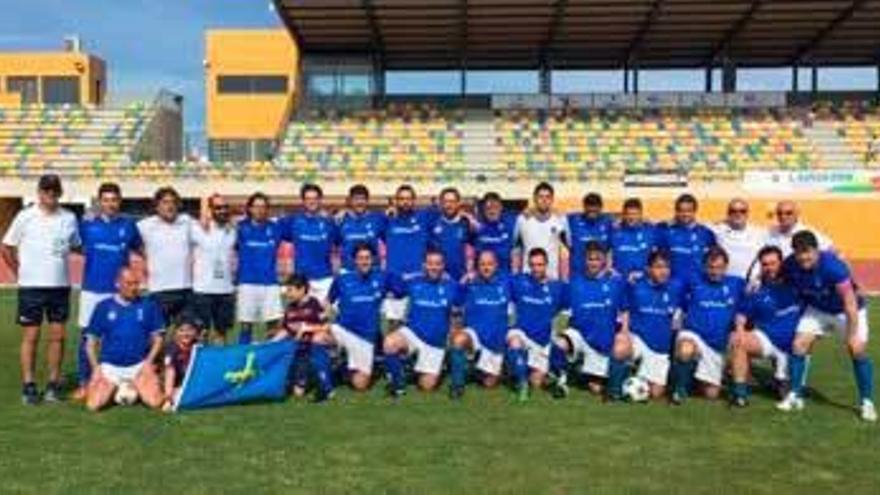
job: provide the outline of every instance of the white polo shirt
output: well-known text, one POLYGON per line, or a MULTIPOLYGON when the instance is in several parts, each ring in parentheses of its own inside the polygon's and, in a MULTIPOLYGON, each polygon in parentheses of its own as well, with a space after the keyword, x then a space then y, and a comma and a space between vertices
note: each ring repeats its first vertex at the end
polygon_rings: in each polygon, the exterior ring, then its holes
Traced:
POLYGON ((760 249, 765 245, 766 233, 763 229, 748 224, 742 229, 735 229, 726 222, 722 222, 712 226, 718 245, 728 253, 729 258, 728 275, 746 278, 749 269, 754 262, 760 249))
POLYGON ((167 222, 155 214, 140 221, 137 225, 142 238, 147 262, 148 288, 152 292, 188 289, 192 288, 192 255, 191 228, 192 218, 185 214, 180 214, 171 222, 167 222))
POLYGON ((19 262, 18 277, 18 286, 28 288, 46 288, 69 287, 70 283, 67 259, 71 249, 81 246, 75 214, 61 207, 50 214, 34 204, 20 211, 13 220, 3 239, 3 244, 16 248, 19 262))
POLYGON ((552 279, 560 279, 560 250, 563 245, 563 239, 568 230, 566 218, 561 215, 551 214, 544 218, 540 218, 535 215, 520 215, 517 219, 514 234, 514 240, 522 243, 523 271, 528 273, 528 252, 534 248, 542 248, 547 252, 548 258, 547 274, 552 279))
POLYGON ((222 227, 213 222, 207 230, 198 222, 192 222, 191 239, 193 246, 193 290, 198 293, 209 294, 231 294, 235 291, 233 273, 235 257, 236 230, 231 221, 222 227))
POLYGON ((794 235, 799 232, 809 230, 817 237, 819 250, 829 250, 834 248, 832 241, 825 235, 816 229, 802 223, 798 222, 788 233, 784 233, 779 230, 778 226, 771 226, 768 231, 767 235, 766 244, 779 247, 783 253, 784 258, 792 254, 791 242, 794 235))

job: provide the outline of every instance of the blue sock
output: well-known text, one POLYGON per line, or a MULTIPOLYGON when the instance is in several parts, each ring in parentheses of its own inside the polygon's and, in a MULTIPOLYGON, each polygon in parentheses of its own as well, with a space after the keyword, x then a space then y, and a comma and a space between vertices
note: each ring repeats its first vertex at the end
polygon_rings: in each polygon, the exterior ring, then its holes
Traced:
POLYGON ((506 358, 515 384, 521 386, 528 383, 528 357, 526 349, 522 348, 516 349, 508 349, 506 358))
POLYGON ((688 361, 676 360, 673 366, 674 382, 674 392, 682 397, 687 397, 691 388, 694 371, 696 367, 696 361, 692 360, 688 361))
POLYGON ((789 358, 789 373, 791 381, 791 392, 800 398, 802 395, 803 387, 805 386, 804 379, 806 372, 806 357, 802 355, 792 354, 789 358))
POLYGON ((731 387, 731 394, 734 398, 741 399, 746 399, 750 396, 750 391, 748 383, 744 382, 732 382, 731 387))
POLYGON ((873 367, 871 359, 866 356, 853 359, 853 366, 860 402, 864 400, 869 400, 873 401, 873 391, 874 387, 873 378, 873 367))
POLYGON ((288 372, 287 381, 288 385, 295 383, 295 379, 300 360, 301 354, 299 350, 300 345, 298 341, 293 341, 294 345, 292 352, 291 360, 290 364, 288 368, 288 372))
POLYGON ((623 395, 622 389, 628 369, 626 361, 611 357, 609 358, 608 373, 608 383, 607 388, 609 396, 614 399, 620 399, 623 395))
POLYGON ((393 353, 391 354, 385 354, 384 359, 385 368, 387 373, 388 380, 393 390, 397 391, 405 389, 405 375, 403 358, 401 354, 397 353, 393 353))
POLYGON ((549 365, 549 370, 552 375, 559 377, 565 375, 568 365, 568 361, 566 353, 561 347, 554 343, 552 343, 550 348, 549 365))
POLYGON ((454 388, 462 388, 465 386, 467 377, 467 357, 464 349, 454 348, 450 352, 450 374, 451 386, 454 388))
POLYGON ((310 355, 310 362, 321 392, 328 393, 333 390, 333 385, 331 365, 331 357, 328 347, 323 345, 312 344, 310 355))
POLYGON ((78 348, 77 379, 80 386, 85 386, 91 378, 92 371, 86 350, 87 338, 85 334, 85 330, 83 330, 81 336, 78 348))
POLYGON ((252 341, 253 331, 251 325, 242 325, 239 334, 238 339, 238 343, 243 345, 250 344, 252 341))

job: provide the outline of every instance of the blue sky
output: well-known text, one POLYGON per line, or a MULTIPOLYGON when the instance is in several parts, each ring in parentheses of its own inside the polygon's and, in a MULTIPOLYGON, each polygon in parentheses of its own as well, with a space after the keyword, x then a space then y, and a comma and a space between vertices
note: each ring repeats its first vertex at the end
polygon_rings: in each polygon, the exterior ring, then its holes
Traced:
MULTIPOLYGON (((266 0, 13 0, 14 8, 0 9, 0 50, 38 49, 42 50, 59 49, 64 36, 74 34, 81 36, 86 50, 99 55, 108 62, 111 100, 121 102, 137 99, 151 99, 159 89, 165 88, 185 95, 186 131, 199 133, 204 125, 204 90, 202 60, 204 56, 204 31, 211 28, 235 27, 242 28, 278 27, 281 23, 266 0)), ((532 91, 537 88, 537 76, 512 73, 477 73, 469 77, 468 90, 482 93, 532 91)), ((622 73, 579 73, 560 76, 554 83, 554 91, 621 91, 622 73)), ((431 78, 418 74, 388 74, 389 89, 404 92, 436 92, 458 87, 458 77, 455 73, 435 74, 431 78)), ((641 90, 703 90, 702 71, 659 71, 641 76, 641 90)), ((820 87, 824 89, 872 89, 876 87, 874 68, 860 69, 826 70, 820 71, 820 87)), ((784 69, 746 70, 740 72, 739 88, 743 90, 784 90, 790 86, 791 70, 784 69)), ((809 86, 809 70, 802 70, 799 77, 802 89, 809 86)))

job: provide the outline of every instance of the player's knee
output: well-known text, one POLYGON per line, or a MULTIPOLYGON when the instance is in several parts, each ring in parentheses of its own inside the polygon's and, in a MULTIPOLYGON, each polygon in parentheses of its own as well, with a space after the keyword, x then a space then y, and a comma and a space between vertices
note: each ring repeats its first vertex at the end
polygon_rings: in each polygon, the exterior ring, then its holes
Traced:
POLYGON ((482 385, 486 388, 493 388, 497 386, 500 382, 500 377, 497 375, 488 375, 488 374, 483 377, 482 381, 482 385))
POLYGON ((357 391, 365 391, 369 389, 370 383, 370 376, 364 373, 357 372, 352 374, 351 379, 351 384, 353 389, 357 391))
POLYGON ((419 376, 417 383, 419 389, 426 391, 431 391, 437 388, 439 381, 439 376, 435 375, 423 374, 419 376))
POLYGON ((385 336, 383 340, 383 352, 386 354, 396 354, 402 351, 402 340, 399 334, 394 332, 385 336))
POLYGON ((621 335, 617 335, 615 338, 612 349, 612 354, 615 359, 621 360, 629 358, 631 354, 631 343, 629 339, 621 335))
POLYGON ((863 340, 855 343, 851 342, 847 342, 847 349, 851 357, 856 359, 864 357, 866 354, 866 344, 863 340))
POLYGON ((468 347, 470 343, 470 338, 466 332, 462 331, 456 331, 452 337, 452 346, 457 349, 463 349, 468 347))
POLYGON ((326 346, 333 345, 334 341, 331 334, 328 332, 318 332, 313 335, 312 340, 315 344, 326 346))
POLYGON ((570 341, 565 335, 560 335, 553 338, 553 344, 567 354, 571 353, 573 347, 570 341))
POLYGON ((798 335, 795 339, 792 344, 792 350, 794 354, 801 355, 805 355, 809 354, 813 341, 811 337, 804 335, 798 335))
POLYGON ((507 344, 510 349, 518 350, 523 348, 524 344, 522 340, 519 336, 514 335, 507 338, 507 344))
POLYGON ((687 339, 683 339, 678 343, 676 351, 676 358, 687 361, 693 359, 696 354, 696 347, 693 342, 687 339))
POLYGON ((537 388, 541 387, 544 385, 546 377, 546 373, 539 371, 535 371, 530 374, 529 381, 531 386, 537 388))
POLYGON ((707 399, 714 400, 718 399, 720 397, 721 387, 713 385, 708 385, 704 387, 704 395, 707 399))

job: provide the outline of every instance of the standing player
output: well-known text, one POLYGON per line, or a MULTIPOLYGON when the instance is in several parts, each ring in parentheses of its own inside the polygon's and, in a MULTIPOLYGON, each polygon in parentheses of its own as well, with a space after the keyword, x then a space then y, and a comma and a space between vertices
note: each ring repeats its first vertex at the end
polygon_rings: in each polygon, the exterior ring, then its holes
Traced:
POLYGON ((498 260, 499 270, 503 273, 512 273, 516 271, 512 264, 514 257, 514 231, 517 218, 505 211, 501 196, 493 191, 484 195, 481 202, 481 210, 473 237, 474 252, 492 251, 498 260))
MULTIPOLYGON (((330 326, 330 334, 321 334, 332 338, 323 341, 317 340, 318 345, 313 345, 313 352, 321 346, 335 345, 345 351, 351 384, 355 390, 364 391, 370 386, 372 376, 374 355, 374 345, 381 335, 381 306, 389 287, 385 272, 374 268, 374 253, 369 244, 364 243, 355 248, 355 270, 340 275, 334 280, 329 293, 329 302, 339 305, 335 323, 330 326)), ((324 370, 329 376, 330 369, 324 370)))
POLYGON ((18 322, 22 329, 22 338, 20 359, 22 378, 22 400, 25 405, 36 405, 41 398, 35 383, 35 361, 40 329, 44 319, 48 322, 49 340, 47 351, 49 378, 43 397, 48 403, 60 400, 61 366, 64 352, 65 324, 69 315, 70 282, 67 264, 69 253, 80 246, 76 220, 73 214, 60 206, 59 199, 63 193, 61 181, 57 175, 44 175, 39 180, 37 188, 37 203, 22 210, 17 214, 3 239, 2 255, 7 265, 18 273, 18 322))
POLYGON ((820 251, 827 251, 833 249, 833 243, 828 237, 817 230, 801 222, 800 217, 800 211, 796 203, 791 200, 783 200, 778 203, 775 210, 776 224, 770 227, 767 234, 766 244, 779 247, 786 258, 792 253, 792 241, 795 234, 804 231, 810 231, 816 237, 820 251))
POLYGON ((464 328, 456 330, 451 339, 452 348, 450 352, 450 396, 455 400, 463 395, 468 373, 468 361, 467 352, 476 353, 476 368, 482 375, 482 384, 486 387, 495 387, 499 382, 503 364, 506 336, 509 328, 508 311, 512 301, 509 281, 506 275, 499 274, 497 260, 491 251, 485 251, 479 254, 477 261, 477 272, 463 284, 458 295, 463 311, 464 328))
POLYGON ((86 404, 89 410, 97 411, 109 404, 117 387, 128 381, 133 385, 141 401, 149 407, 157 409, 165 402, 155 364, 162 349, 164 322, 161 309, 152 298, 141 296, 138 277, 131 268, 123 268, 117 278, 118 293, 114 297, 101 301, 94 310, 87 330, 88 340, 87 350, 93 371, 86 404))
POLYGON ((122 267, 128 266, 131 254, 141 248, 141 239, 134 220, 119 214, 121 205, 121 191, 117 183, 104 183, 99 186, 97 197, 99 210, 97 215, 92 218, 83 220, 78 228, 83 247, 84 267, 79 306, 79 325, 82 332, 78 355, 78 377, 79 387, 73 396, 79 400, 85 399, 86 387, 92 373, 86 351, 86 330, 95 306, 101 301, 113 296, 116 290, 115 283, 116 277, 122 267))
POLYGON ((721 248, 716 246, 709 249, 705 257, 705 268, 702 274, 691 278, 685 289, 683 329, 677 335, 676 342, 675 363, 673 367, 674 388, 671 398, 673 404, 681 404, 690 392, 692 377, 699 381, 704 396, 716 400, 720 394, 727 348, 736 312, 740 304, 745 282, 741 277, 727 275, 729 259, 727 253, 721 248))
MULTIPOLYGON (((389 211, 389 217, 387 221, 385 238, 386 246, 386 270, 392 277, 407 282, 421 275, 428 247, 433 221, 432 216, 428 211, 415 209, 416 194, 411 185, 400 185, 395 194, 394 205, 389 211)), ((407 300, 390 295, 386 300, 384 307, 385 316, 393 326, 397 326, 405 317, 407 300)))
POLYGON ((458 284, 445 275, 445 269, 442 253, 431 251, 426 254, 424 264, 424 274, 413 279, 403 282, 402 286, 393 288, 399 295, 409 297, 409 306, 405 325, 385 336, 384 344, 385 365, 389 376, 389 391, 392 397, 399 397, 405 393, 406 383, 403 360, 405 356, 415 354, 416 358, 414 369, 418 375, 418 386, 424 390, 433 390, 439 384, 451 322, 452 311, 458 298, 458 284))
POLYGON ((587 193, 583 199, 583 213, 572 213, 567 216, 569 240, 569 277, 585 273, 586 253, 586 245, 593 241, 598 242, 605 250, 609 248, 611 234, 614 223, 613 219, 610 215, 603 213, 603 201, 601 195, 594 193, 587 193))
POLYGON ((657 235, 654 226, 643 220, 643 208, 641 200, 634 198, 628 198, 623 204, 621 220, 612 230, 610 237, 610 248, 612 255, 612 262, 614 270, 629 280, 642 275, 647 265, 648 258, 657 248, 657 235))
POLYGON ((727 220, 712 226, 718 245, 728 253, 730 260, 728 267, 728 274, 742 278, 747 279, 750 269, 757 259, 758 252, 765 245, 766 235, 764 231, 748 223, 749 215, 749 205, 745 200, 737 198, 730 201, 727 207, 727 220))
POLYGON ((294 273, 302 274, 309 280, 310 292, 323 303, 325 302, 333 279, 333 268, 331 258, 338 239, 338 233, 334 220, 322 212, 323 190, 315 184, 305 184, 299 189, 304 211, 287 216, 282 220, 283 239, 293 244, 294 250, 294 273))
POLYGON ((155 214, 139 221, 137 225, 143 244, 147 264, 148 288, 151 294, 162 308, 165 321, 169 324, 176 325, 183 312, 189 307, 192 289, 192 266, 191 217, 184 213, 180 213, 181 199, 176 190, 170 187, 161 187, 154 194, 155 214))
POLYGON ((625 294, 624 313, 621 319, 621 329, 616 336, 609 366, 608 395, 611 400, 622 398, 622 387, 628 371, 627 361, 632 360, 638 362, 637 375, 649 382, 651 398, 661 398, 665 393, 670 364, 670 355, 675 323, 681 311, 682 299, 682 289, 679 281, 671 278, 670 259, 665 251, 655 251, 650 255, 645 276, 629 283, 625 294))
POLYGON ((798 325, 790 359, 791 391, 777 407, 785 412, 804 408, 802 396, 803 381, 806 371, 806 357, 811 353, 815 340, 831 332, 837 333, 844 339, 852 361, 858 393, 860 418, 872 422, 878 420, 873 398, 873 365, 866 349, 869 335, 868 314, 865 301, 859 292, 847 264, 831 251, 820 251, 818 238, 811 231, 800 231, 793 236, 792 243, 794 254, 786 259, 783 266, 786 279, 795 288, 806 307, 805 311, 798 325))
POLYGON ((732 377, 731 402, 734 406, 743 407, 748 404, 749 391, 748 380, 752 358, 763 358, 771 360, 775 370, 776 391, 782 390, 788 378, 788 358, 803 309, 795 291, 784 279, 782 273, 783 259, 781 250, 774 246, 765 246, 758 254, 760 269, 759 285, 746 294, 736 316, 736 327, 731 339, 730 357, 732 377))
MULTIPOLYGON (((561 247, 567 243, 567 223, 564 217, 553 212, 554 190, 550 183, 542 182, 535 187, 533 194, 534 209, 521 214, 517 220, 514 237, 515 243, 521 244, 523 253, 527 254, 534 248, 542 248, 548 254, 548 276, 552 279, 560 279, 561 275, 559 262, 561 247)), ((523 265, 524 271, 528 271, 528 266, 524 259, 523 265)))
POLYGON ((236 246, 239 261, 237 311, 241 327, 239 337, 239 344, 248 344, 252 341, 254 324, 265 323, 269 333, 273 332, 283 315, 281 303, 281 291, 278 283, 277 262, 278 249, 282 239, 282 230, 278 222, 269 218, 270 199, 264 194, 257 191, 249 197, 246 204, 247 216, 237 227, 236 246))
POLYGON ((585 247, 585 265, 581 273, 573 274, 568 285, 566 299, 571 308, 570 327, 555 339, 551 351, 551 370, 556 379, 554 386, 554 396, 563 397, 568 393, 566 370, 568 361, 582 359, 582 371, 588 378, 588 385, 591 392, 599 395, 603 390, 603 380, 608 377, 609 360, 623 307, 626 282, 622 277, 608 268, 605 247, 597 241, 589 241, 585 247))
POLYGON ((515 306, 516 324, 507 334, 507 351, 506 360, 514 379, 514 384, 519 400, 528 399, 529 387, 541 387, 544 383, 549 367, 550 346, 554 319, 565 305, 565 285, 559 281, 550 280, 547 275, 547 254, 541 248, 535 248, 528 254, 529 273, 516 275, 511 284, 512 298, 515 306))
POLYGON ((703 259, 708 249, 716 244, 715 236, 709 228, 697 222, 696 217, 698 206, 696 198, 689 194, 683 194, 676 199, 674 220, 670 223, 664 223, 659 226, 659 246, 669 252, 670 256, 672 277, 685 281, 690 277, 700 273, 702 269, 703 259))
POLYGON ((440 215, 434 223, 431 239, 432 246, 444 255, 446 270, 453 280, 460 281, 469 271, 467 256, 467 249, 470 243, 472 221, 462 212, 461 197, 459 191, 454 188, 444 188, 439 195, 440 207, 440 215))
POLYGON ((236 300, 233 274, 235 259, 236 229, 231 220, 229 206, 222 196, 215 194, 208 199, 209 216, 204 224, 193 222, 191 235, 193 244, 193 292, 192 309, 200 327, 206 332, 213 332, 210 339, 215 343, 224 344, 228 333, 234 325, 236 300))
POLYGON ((381 213, 368 211, 369 199, 369 190, 363 184, 358 184, 349 188, 348 203, 349 209, 341 214, 338 227, 341 255, 340 253, 342 270, 351 271, 355 270, 355 251, 358 246, 365 243, 370 247, 373 253, 379 254, 379 241, 384 238, 385 218, 381 213))

